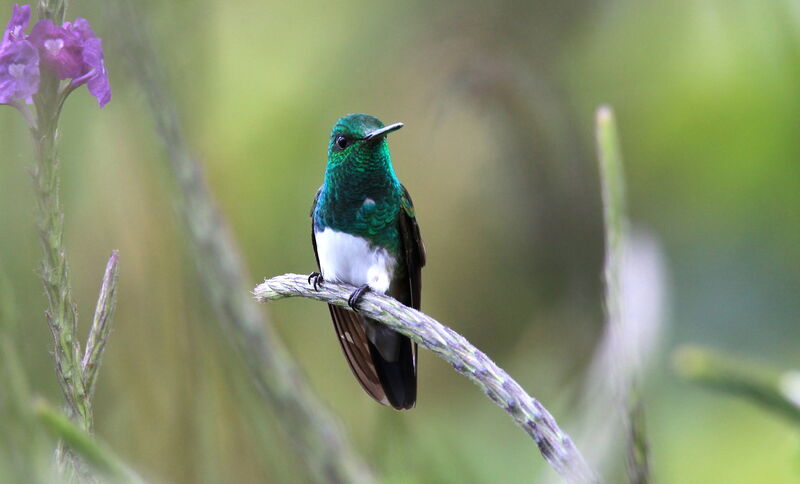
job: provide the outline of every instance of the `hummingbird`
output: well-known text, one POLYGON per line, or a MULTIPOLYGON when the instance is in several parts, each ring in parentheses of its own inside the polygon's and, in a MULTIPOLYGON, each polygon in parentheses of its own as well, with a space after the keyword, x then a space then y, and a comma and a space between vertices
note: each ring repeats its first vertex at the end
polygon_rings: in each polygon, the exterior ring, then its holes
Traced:
POLYGON ((417 345, 408 338, 357 312, 358 301, 366 291, 389 295, 409 307, 420 309, 421 273, 426 257, 411 197, 394 172, 386 135, 403 127, 402 123, 385 125, 375 117, 364 114, 349 114, 339 119, 333 128, 329 139, 327 164, 323 184, 317 193, 311 209, 312 227, 312 242, 319 271, 311 274, 308 281, 316 288, 326 280, 348 283, 358 287, 347 300, 352 311, 333 305, 328 306, 335 330, 345 356, 353 373, 365 391, 375 400, 398 410, 409 409, 415 405, 417 384, 417 345))

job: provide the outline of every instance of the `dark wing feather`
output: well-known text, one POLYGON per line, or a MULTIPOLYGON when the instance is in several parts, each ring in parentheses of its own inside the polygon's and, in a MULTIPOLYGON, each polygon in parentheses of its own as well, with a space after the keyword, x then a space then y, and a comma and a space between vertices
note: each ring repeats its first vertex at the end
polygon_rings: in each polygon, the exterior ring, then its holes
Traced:
MULTIPOLYGON (((346 309, 333 305, 329 305, 329 309, 339 341, 348 363, 354 375, 366 392, 377 401, 388 406, 389 403, 370 354, 369 341, 365 332, 361 316, 346 309)), ((311 210, 312 224, 311 239, 318 268, 320 267, 314 230, 313 214, 321 191, 321 187, 315 197, 311 210)))
MULTIPOLYGON (((411 198, 405 187, 401 185, 402 191, 402 208, 399 218, 399 230, 405 263, 406 277, 404 281, 394 281, 399 286, 390 290, 393 296, 406 305, 416 309, 420 309, 421 301, 421 268, 425 265, 426 259, 425 247, 422 241, 411 198)), ((410 346, 410 355, 405 357, 411 359, 411 367, 406 371, 405 384, 412 400, 411 407, 416 396, 417 355, 418 351, 417 344, 405 340, 402 344, 410 346)))
POLYGON ((400 301, 416 309, 420 309, 421 297, 421 268, 426 264, 426 253, 415 216, 415 212, 411 198, 405 187, 401 186, 403 191, 402 210, 399 221, 399 227, 400 235, 402 240, 408 279, 410 301, 400 301))
POLYGON ((329 305, 329 309, 340 344, 352 371, 364 390, 377 401, 385 405, 390 404, 378 375, 370 350, 368 338, 365 331, 361 316, 356 313, 334 305, 329 305))

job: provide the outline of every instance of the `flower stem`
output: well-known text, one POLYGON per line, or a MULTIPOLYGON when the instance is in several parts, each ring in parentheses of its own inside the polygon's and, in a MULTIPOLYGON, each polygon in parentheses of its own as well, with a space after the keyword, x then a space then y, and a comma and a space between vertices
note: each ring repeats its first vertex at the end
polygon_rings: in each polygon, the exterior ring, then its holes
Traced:
POLYGON ((60 198, 60 169, 57 148, 57 126, 60 109, 57 90, 59 82, 51 76, 43 76, 36 102, 39 126, 33 130, 36 162, 32 172, 36 197, 39 237, 44 251, 40 271, 48 301, 47 318, 55 343, 54 355, 58 377, 68 405, 70 416, 76 419, 81 427, 87 429, 91 427, 92 413, 91 406, 86 394, 80 362, 80 344, 77 338, 77 311, 71 292, 69 280, 69 269, 63 244, 64 218, 60 198))
POLYGON ((67 0, 39 0, 38 5, 38 17, 43 19, 46 18, 52 20, 54 23, 59 24, 63 23, 67 6, 67 0))

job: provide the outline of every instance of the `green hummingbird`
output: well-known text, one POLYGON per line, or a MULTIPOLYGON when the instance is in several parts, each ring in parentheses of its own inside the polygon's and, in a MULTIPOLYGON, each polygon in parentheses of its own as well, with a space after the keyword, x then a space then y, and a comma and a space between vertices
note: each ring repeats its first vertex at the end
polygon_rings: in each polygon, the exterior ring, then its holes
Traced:
POLYGON ((405 305, 420 309, 421 269, 425 263, 425 252, 411 199, 407 191, 395 175, 386 138, 388 134, 401 128, 404 124, 396 123, 386 126, 375 117, 364 114, 349 114, 339 119, 333 128, 329 141, 327 165, 323 184, 317 193, 311 210, 312 224, 312 241, 319 271, 311 274, 308 281, 316 287, 325 280, 344 282, 357 286, 348 302, 353 311, 329 304, 329 309, 338 338, 350 368, 365 391, 377 401, 399 410, 412 408, 416 403, 417 371, 417 345, 404 336, 355 311, 359 298, 367 291, 390 295, 405 305))

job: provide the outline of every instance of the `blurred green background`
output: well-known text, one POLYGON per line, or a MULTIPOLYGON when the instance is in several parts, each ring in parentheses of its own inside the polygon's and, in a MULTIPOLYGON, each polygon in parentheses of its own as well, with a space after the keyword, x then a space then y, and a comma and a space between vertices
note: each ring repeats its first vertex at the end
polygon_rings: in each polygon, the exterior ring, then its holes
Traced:
MULTIPOLYGON (((602 219, 593 132, 594 108, 610 102, 617 112, 626 168, 631 220, 655 236, 663 248, 669 282, 662 338, 643 383, 655 475, 661 483, 796 482, 800 477, 800 441, 794 427, 746 402, 706 392, 681 381, 672 373, 668 355, 681 342, 701 342, 783 368, 800 367, 800 7, 794 0, 631 1, 370 2, 146 1, 137 6, 158 48, 190 144, 202 162, 213 193, 243 251, 254 285, 267 275, 314 270, 307 211, 323 176, 329 127, 344 113, 364 112, 407 125, 390 140, 396 171, 414 198, 430 261, 424 271, 423 310, 467 337, 547 405, 567 430, 576 433, 584 374, 602 332, 602 219)), ((67 249, 84 332, 110 250, 121 250, 119 307, 100 377, 95 407, 96 433, 143 475, 157 482, 307 482, 309 478, 268 410, 258 422, 244 416, 243 408, 259 405, 218 329, 194 271, 182 228, 173 210, 161 146, 142 95, 122 66, 127 46, 118 42, 99 0, 71 2, 67 17, 87 16, 104 43, 115 98, 101 111, 83 89, 69 98, 60 124, 67 249)), ((373 402, 361 391, 342 357, 324 304, 292 299, 264 307, 322 399, 337 413, 359 449, 388 482, 528 482, 548 473, 531 440, 465 379, 428 352, 421 351, 419 402, 412 412, 396 413, 373 402)), ((36 272, 40 251, 33 220, 30 140, 18 112, 0 108, 0 323, 17 348, 33 391, 58 404, 62 398, 53 370, 50 335, 43 314, 46 303, 36 272)), ((2 0, 3 23, 12 4, 2 0)))

